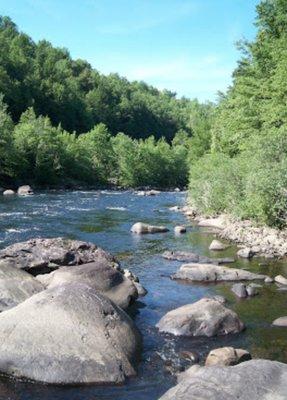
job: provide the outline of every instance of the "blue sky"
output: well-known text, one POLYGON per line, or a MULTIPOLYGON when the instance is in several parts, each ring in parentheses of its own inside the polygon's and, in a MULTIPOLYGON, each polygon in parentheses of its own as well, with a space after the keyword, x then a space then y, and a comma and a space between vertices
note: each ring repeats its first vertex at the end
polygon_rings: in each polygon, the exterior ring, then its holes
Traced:
POLYGON ((255 32, 254 23, 257 0, 0 0, 0 14, 10 16, 21 30, 31 35, 34 40, 46 39, 56 46, 68 48, 73 57, 86 59, 97 69, 104 73, 117 72, 131 80, 143 80, 161 89, 165 88, 177 92, 179 96, 197 97, 202 101, 215 99, 218 90, 224 91, 231 82, 231 75, 239 55, 234 43, 241 38, 253 39, 255 32))

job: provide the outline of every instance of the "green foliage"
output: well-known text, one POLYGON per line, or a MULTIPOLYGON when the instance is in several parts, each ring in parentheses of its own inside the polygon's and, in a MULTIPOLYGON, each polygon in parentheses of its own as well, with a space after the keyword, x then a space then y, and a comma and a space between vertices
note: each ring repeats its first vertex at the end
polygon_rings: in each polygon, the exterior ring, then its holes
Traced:
POLYGON ((113 136, 120 131, 134 138, 145 138, 153 134, 157 139, 163 136, 170 142, 179 129, 191 130, 188 125, 190 101, 186 99, 177 99, 174 93, 167 91, 160 91, 142 82, 130 82, 114 73, 107 76, 102 75, 92 68, 90 64, 83 60, 73 60, 66 49, 55 48, 48 42, 44 40, 36 43, 26 34, 19 32, 15 24, 7 17, 0 17, 0 90, 3 94, 14 122, 18 122, 21 115, 29 107, 33 106, 36 115, 48 116, 55 127, 59 124, 67 131, 81 133, 89 131, 97 124, 104 123, 113 136))
POLYGON ((287 75, 287 0, 263 0, 257 7, 258 16, 257 21, 258 31, 256 39, 253 43, 240 43, 243 55, 233 75, 233 84, 225 96, 222 96, 216 109, 211 131, 211 155, 205 156, 191 167, 190 192, 192 200, 202 211, 210 213, 228 212, 244 218, 251 218, 262 223, 281 227, 287 224, 287 176, 286 172, 287 162, 287 93, 286 89, 287 75))
POLYGON ((0 95, 0 177, 4 178, 12 174, 13 168, 13 159, 12 161, 13 153, 13 141, 12 134, 14 126, 11 118, 7 112, 7 106, 3 101, 3 97, 4 96, 0 95))
POLYGON ((129 187, 149 186, 156 187, 167 187, 182 186, 187 183, 188 170, 187 157, 187 150, 185 146, 180 144, 176 144, 170 145, 163 139, 156 141, 154 137, 150 137, 145 140, 134 140, 120 132, 113 140, 113 147, 117 162, 117 177, 119 182, 122 186, 129 187))

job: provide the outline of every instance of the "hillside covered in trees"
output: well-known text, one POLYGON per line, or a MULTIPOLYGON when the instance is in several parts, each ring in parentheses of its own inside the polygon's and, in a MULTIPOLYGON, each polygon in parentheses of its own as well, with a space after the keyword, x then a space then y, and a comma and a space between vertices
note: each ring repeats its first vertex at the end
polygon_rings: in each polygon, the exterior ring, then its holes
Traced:
POLYGON ((200 104, 197 100, 177 99, 175 94, 168 91, 160 91, 142 82, 131 82, 114 74, 107 76, 101 74, 90 66, 86 61, 72 59, 67 50, 55 48, 47 41, 34 42, 29 36, 19 31, 9 17, 1 17, 0 25, 0 186, 28 183, 45 186, 55 186, 64 184, 69 187, 78 184, 104 185, 112 182, 127 187, 147 185, 159 187, 183 186, 187 184, 191 141, 196 141, 197 145, 194 151, 200 155, 207 150, 211 122, 214 108, 212 104, 200 104))
POLYGON ((256 38, 253 42, 240 44, 243 55, 233 75, 233 83, 226 95, 222 95, 219 103, 216 108, 212 129, 210 148, 202 158, 191 160, 190 187, 191 202, 202 212, 209 215, 225 212, 244 218, 251 218, 262 223, 279 226, 286 226, 287 216, 287 92, 286 88, 287 78, 287 0, 264 0, 257 6, 257 19, 256 23, 258 30, 256 38))

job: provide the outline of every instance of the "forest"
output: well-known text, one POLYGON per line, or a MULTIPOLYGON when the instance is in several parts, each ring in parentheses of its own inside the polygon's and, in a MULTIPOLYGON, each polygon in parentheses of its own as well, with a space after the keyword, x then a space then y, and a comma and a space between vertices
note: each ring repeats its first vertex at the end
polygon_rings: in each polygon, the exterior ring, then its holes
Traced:
POLYGON ((281 227, 286 226, 287 216, 287 92, 286 88, 287 76, 287 0, 263 0, 257 7, 257 35, 254 41, 238 43, 242 56, 233 75, 233 83, 226 94, 222 94, 216 108, 211 130, 210 150, 198 159, 191 158, 189 191, 192 204, 203 213, 211 215, 222 213, 228 213, 240 218, 252 219, 262 224, 281 227))
POLYGON ((34 42, 29 36, 21 32, 9 17, 1 17, 0 22, 0 139, 0 186, 27 183, 45 187, 60 186, 73 187, 80 184, 99 185, 115 184, 126 187, 150 186, 167 188, 177 186, 183 187, 187 184, 189 167, 188 156, 192 138, 196 137, 200 148, 206 145, 204 138, 209 133, 214 107, 212 103, 200 104, 197 100, 177 99, 176 94, 166 90, 160 91, 142 82, 131 82, 114 74, 107 76, 100 74, 85 61, 72 59, 66 49, 55 48, 47 41, 34 42))

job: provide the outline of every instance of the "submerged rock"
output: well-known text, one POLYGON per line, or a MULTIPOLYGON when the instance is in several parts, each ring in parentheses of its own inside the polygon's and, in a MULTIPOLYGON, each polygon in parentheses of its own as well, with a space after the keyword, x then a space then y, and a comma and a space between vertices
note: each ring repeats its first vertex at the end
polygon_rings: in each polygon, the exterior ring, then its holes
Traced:
POLYGON ((141 234, 145 234, 164 233, 169 231, 169 229, 167 227, 163 226, 155 226, 147 224, 140 222, 138 222, 131 227, 131 231, 132 233, 141 234))
POLYGON ((38 275, 37 278, 45 287, 50 289, 60 285, 72 283, 83 283, 98 291, 107 297, 120 307, 125 309, 137 299, 138 293, 137 289, 131 280, 127 278, 120 272, 114 269, 111 263, 104 259, 100 259, 95 262, 72 267, 63 267, 55 271, 48 274, 38 275))
POLYGON ((89 286, 81 284, 68 284, 49 289, 35 295, 12 309, 0 314, 0 372, 18 377, 23 377, 42 382, 62 384, 91 383, 120 383, 130 376, 135 375, 134 364, 141 345, 140 336, 132 321, 125 312, 89 286))
POLYGON ((31 239, 25 242, 22 242, 11 245, 0 251, 0 260, 3 259, 10 262, 15 267, 25 270, 34 275, 50 272, 57 269, 61 266, 69 266, 83 264, 102 259, 117 263, 113 256, 102 249, 91 243, 61 238, 55 238, 47 239, 39 238, 37 239, 31 239))
POLYGON ((183 373, 179 375, 178 384, 163 395, 159 400, 194 400, 198 399, 203 400, 251 400, 286 399, 287 387, 287 364, 274 361, 260 360, 251 360, 239 365, 230 367, 223 367, 217 366, 211 367, 205 367, 193 366, 183 373))
POLYGON ((6 260, 1 260, 0 263, 0 312, 4 311, 19 304, 33 295, 43 290, 44 290, 44 286, 38 281, 26 272, 18 269, 12 266, 6 260))
POLYGON ((213 240, 210 245, 209 248, 209 250, 216 251, 221 251, 227 249, 229 246, 217 240, 213 240))
POLYGON ((22 185, 24 186, 20 186, 17 191, 17 194, 21 196, 33 195, 34 194, 33 190, 30 185, 22 185))
POLYGON ((206 336, 208 337, 240 332, 244 329, 244 325, 235 312, 225 307, 222 303, 210 298, 204 298, 194 303, 183 306, 169 312, 164 316, 161 319, 156 326, 157 326, 160 332, 170 333, 177 336, 206 336))
POLYGON ((209 264, 201 264, 191 263, 182 265, 176 273, 172 277, 173 279, 177 279, 193 281, 204 282, 231 281, 258 280, 264 280, 267 276, 253 273, 242 269, 231 268, 209 264))
POLYGON ((245 350, 241 349, 236 349, 232 347, 225 347, 216 349, 210 351, 205 362, 205 366, 212 366, 216 365, 221 366, 229 366, 236 365, 242 362, 247 361, 251 359, 251 356, 249 352, 245 350))
POLYGON ((168 208, 170 209, 168 210, 172 211, 176 211, 176 212, 181 210, 180 206, 173 206, 168 208))

